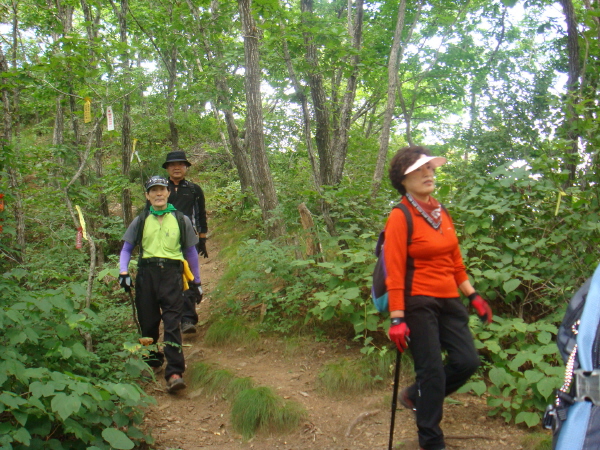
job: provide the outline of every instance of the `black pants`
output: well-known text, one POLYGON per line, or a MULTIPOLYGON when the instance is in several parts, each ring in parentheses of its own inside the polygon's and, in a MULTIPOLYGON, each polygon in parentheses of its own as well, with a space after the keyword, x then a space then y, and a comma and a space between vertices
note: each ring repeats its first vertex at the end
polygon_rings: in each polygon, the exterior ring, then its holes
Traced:
POLYGON ((468 313, 459 298, 437 298, 425 296, 406 297, 405 319, 410 331, 410 348, 414 361, 416 376, 416 383, 409 387, 408 395, 415 403, 419 442, 420 446, 427 450, 437 450, 445 448, 443 433, 440 426, 443 414, 444 398, 462 386, 479 367, 480 362, 468 324, 468 313), (442 350, 447 350, 447 358, 445 366, 442 359, 442 350))
POLYGON ((173 263, 163 264, 141 264, 136 281, 136 307, 143 337, 151 337, 154 345, 158 340, 160 322, 163 321, 164 335, 164 355, 160 352, 152 352, 147 362, 151 366, 160 368, 166 356, 167 364, 164 374, 167 380, 174 374, 183 374, 185 367, 180 326, 183 306, 182 279, 183 265, 179 262, 173 261, 173 263))
POLYGON ((189 290, 184 292, 183 296, 184 298, 183 307, 182 322, 186 322, 191 323, 195 325, 198 321, 198 315, 196 311, 196 298, 189 290))

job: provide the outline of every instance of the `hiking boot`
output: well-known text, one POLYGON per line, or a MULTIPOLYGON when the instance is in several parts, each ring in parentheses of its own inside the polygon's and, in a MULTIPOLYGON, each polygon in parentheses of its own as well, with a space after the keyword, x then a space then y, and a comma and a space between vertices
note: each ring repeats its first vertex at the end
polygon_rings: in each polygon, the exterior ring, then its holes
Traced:
POLYGON ((404 388, 400 393, 399 396, 399 400, 401 405, 405 408, 410 410, 414 412, 416 412, 415 402, 409 397, 408 388, 404 388))
POLYGON ((183 334, 194 334, 196 333, 196 329, 195 325, 189 322, 183 322, 181 325, 181 330, 183 334))
POLYGON ((167 382, 166 386, 168 394, 172 394, 178 391, 186 388, 186 385, 182 377, 178 374, 175 374, 171 376, 167 382))

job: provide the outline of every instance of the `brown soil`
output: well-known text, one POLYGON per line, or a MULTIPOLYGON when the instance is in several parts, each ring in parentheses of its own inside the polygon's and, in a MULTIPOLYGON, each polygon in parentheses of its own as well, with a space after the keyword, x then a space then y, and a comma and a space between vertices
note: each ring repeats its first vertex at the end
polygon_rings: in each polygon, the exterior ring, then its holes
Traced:
MULTIPOLYGON (((199 390, 187 389, 175 395, 166 394, 164 378, 146 385, 146 390, 159 402, 148 410, 145 421, 156 441, 153 448, 161 450, 172 449, 192 450, 206 448, 227 450, 250 449, 267 449, 296 450, 309 449, 332 450, 355 449, 387 449, 389 441, 391 385, 389 389, 339 398, 331 398, 317 389, 316 379, 320 367, 328 362, 350 354, 344 345, 307 341, 291 352, 281 340, 267 338, 254 348, 235 348, 227 350, 206 347, 203 342, 204 329, 194 335, 184 335, 185 354, 188 367, 199 361, 216 365, 229 370, 243 377, 251 376, 257 385, 271 387, 282 397, 300 402, 308 412, 308 417, 296 431, 286 435, 259 435, 246 442, 232 428, 230 422, 230 403, 220 398, 208 398, 199 390)), ((442 425, 448 449, 485 450, 523 449, 522 440, 528 431, 519 427, 506 425, 503 420, 487 416, 488 409, 484 400, 474 396, 463 394, 451 396, 455 402, 446 403, 442 425)), ((198 308, 201 323, 206 320, 212 299, 210 294, 222 272, 223 263, 218 258, 218 250, 213 242, 208 240, 209 259, 200 258, 205 298, 198 308)), ((412 412, 400 408, 395 416, 394 449, 418 450, 415 421, 412 412)), ((406 376, 402 384, 410 383, 406 376)))

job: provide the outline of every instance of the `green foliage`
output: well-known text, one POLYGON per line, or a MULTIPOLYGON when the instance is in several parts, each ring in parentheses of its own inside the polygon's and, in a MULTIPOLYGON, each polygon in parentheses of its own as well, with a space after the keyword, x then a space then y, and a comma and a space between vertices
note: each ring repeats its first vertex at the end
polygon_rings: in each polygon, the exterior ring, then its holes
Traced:
POLYGON ((375 353, 356 359, 349 359, 345 358, 335 362, 325 364, 320 371, 318 377, 318 386, 325 392, 330 395, 336 396, 353 394, 357 394, 379 388, 387 384, 392 373, 395 356, 395 352, 387 352, 375 353))
POLYGON ((284 432, 295 429, 308 413, 297 403, 284 400, 278 396, 268 387, 258 387, 241 391, 233 402, 231 419, 233 428, 246 439, 251 438, 256 432, 284 432))
MULTIPOLYGON (((528 324, 519 318, 505 319, 495 317, 495 322, 484 328, 472 322, 476 338, 476 346, 486 359, 486 365, 488 384, 481 380, 470 381, 459 392, 473 391, 476 395, 488 394, 487 402, 491 409, 489 415, 500 415, 507 422, 524 423, 530 427, 538 425, 546 405, 553 401, 554 391, 561 385, 564 369, 554 340, 558 327, 543 321, 528 324)), ((473 322, 478 320, 473 317, 473 322)))
POLYGON ((470 174, 468 179, 460 179, 449 207, 461 236, 461 246, 469 272, 473 276, 477 290, 490 300, 497 311, 523 317, 525 312, 531 321, 551 313, 576 290, 589 274, 589 269, 596 261, 595 250, 600 243, 600 232, 597 196, 588 197, 577 187, 567 188, 565 196, 560 195, 561 190, 557 185, 557 176, 547 170, 547 158, 530 161, 530 167, 513 168, 501 167, 489 175, 470 174))
POLYGON ((0 404, 0 441, 5 448, 36 448, 81 449, 92 447, 103 449, 130 449, 144 442, 152 443, 152 438, 144 433, 140 427, 144 409, 154 401, 144 393, 139 386, 126 382, 133 374, 138 374, 145 365, 130 352, 121 350, 112 356, 121 361, 121 379, 101 376, 103 361, 86 349, 82 335, 93 331, 96 315, 90 310, 78 311, 74 294, 80 288, 76 285, 52 290, 22 291, 18 284, 19 272, 16 268, 12 273, 6 273, 0 280, 0 404))

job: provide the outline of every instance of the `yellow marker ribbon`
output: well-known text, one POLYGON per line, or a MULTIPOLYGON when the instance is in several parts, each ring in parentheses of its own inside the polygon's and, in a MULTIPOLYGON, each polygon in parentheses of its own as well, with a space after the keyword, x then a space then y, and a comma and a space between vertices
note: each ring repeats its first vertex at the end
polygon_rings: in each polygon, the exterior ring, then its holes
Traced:
POLYGON ((84 113, 84 123, 90 123, 92 119, 91 118, 91 98, 85 96, 84 101, 84 109, 83 107, 84 113))
POLYGON ((560 190, 559 190, 558 194, 556 207, 555 212, 555 216, 557 216, 559 211, 559 209, 561 202, 562 197, 567 195, 564 191, 560 190))
POLYGON ((79 206, 77 205, 75 205, 79 218, 80 225, 82 229, 83 237, 84 239, 88 240, 88 236, 87 236, 85 219, 84 218, 81 210, 79 206))

